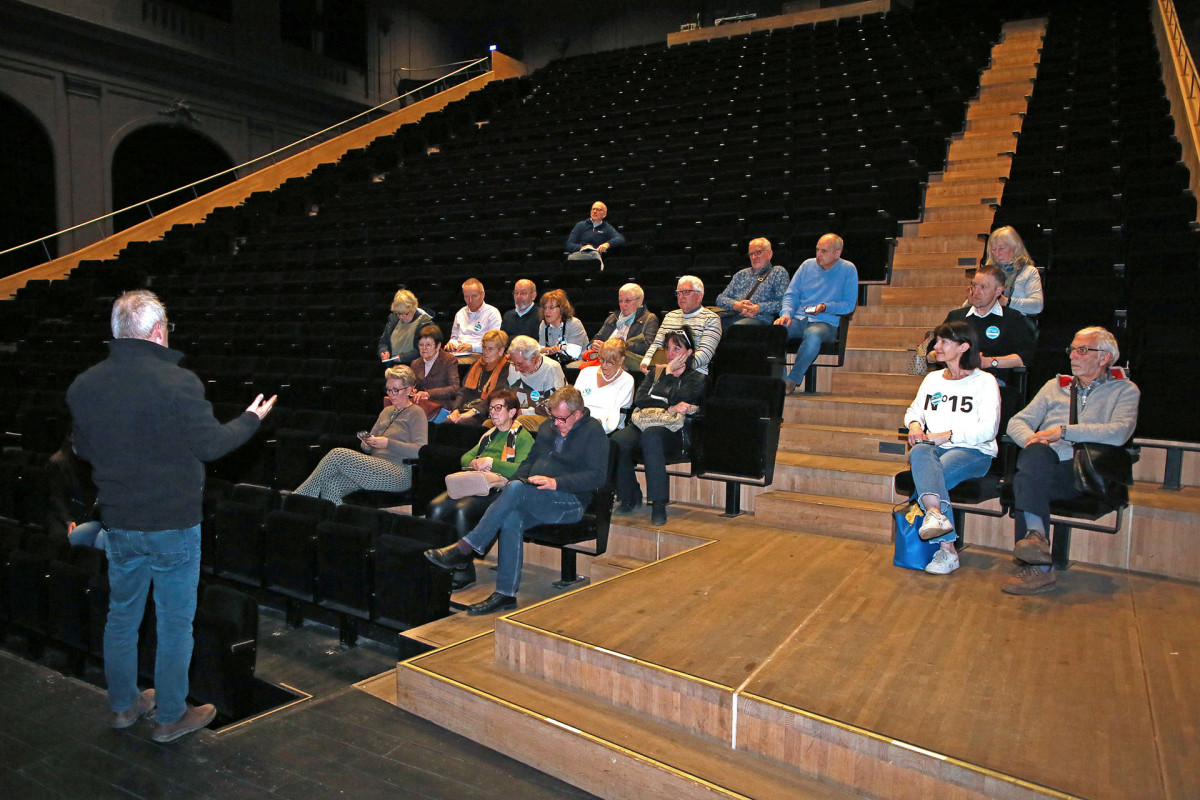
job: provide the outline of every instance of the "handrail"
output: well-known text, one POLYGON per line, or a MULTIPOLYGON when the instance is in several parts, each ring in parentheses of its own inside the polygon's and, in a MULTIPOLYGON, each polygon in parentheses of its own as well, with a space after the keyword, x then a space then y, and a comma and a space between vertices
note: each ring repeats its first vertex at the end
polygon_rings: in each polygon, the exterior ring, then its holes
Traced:
MULTIPOLYGON (((1167 32, 1170 37, 1170 44, 1175 54, 1182 62, 1182 76, 1188 83, 1188 99, 1194 99, 1200 89, 1200 78, 1197 74, 1196 66, 1186 42, 1179 18, 1173 1, 1160 3, 1167 32)), ((1200 124, 1200 104, 1196 106, 1196 117, 1191 124, 1200 124)), ((1191 109, 1189 109, 1189 119, 1191 114, 1191 109)))
POLYGON ((1200 443, 1178 441, 1135 438, 1132 443, 1139 448, 1162 449, 1166 451, 1162 489, 1172 491, 1179 491, 1182 487, 1182 462, 1184 452, 1200 452, 1200 443))
MULTIPOLYGON (((485 62, 490 64, 491 58, 490 54, 412 90, 307 136, 243 163, 206 177, 93 219, 1 251, 0 257, 38 244, 42 245, 48 259, 53 259, 46 244, 50 240, 94 224, 100 225, 100 235, 105 236, 102 223, 120 214, 145 206, 150 216, 154 216, 150 203, 190 189, 196 197, 195 187, 232 173, 235 180, 239 178, 238 171, 268 159, 274 164, 276 156, 334 131, 336 136, 343 133, 342 128, 379 111, 388 106, 420 93, 435 85, 444 83, 457 75, 462 81, 474 76, 470 72, 485 62)), ((483 74, 488 69, 482 69, 475 74, 483 74)), ((440 90, 450 87, 445 85, 440 90)))
MULTIPOLYGON (((1190 176, 1189 186, 1194 193, 1200 194, 1200 75, 1187 43, 1173 0, 1157 0, 1157 13, 1151 12, 1156 44, 1162 64, 1162 75, 1174 122, 1174 133, 1181 146, 1181 159, 1188 168, 1190 176)), ((1200 222, 1200 207, 1196 219, 1200 222)))

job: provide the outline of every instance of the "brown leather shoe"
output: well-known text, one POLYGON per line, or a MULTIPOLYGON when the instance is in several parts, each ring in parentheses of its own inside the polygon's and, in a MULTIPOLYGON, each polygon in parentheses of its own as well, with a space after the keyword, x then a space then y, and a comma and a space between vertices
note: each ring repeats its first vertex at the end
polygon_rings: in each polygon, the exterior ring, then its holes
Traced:
POLYGON ((118 730, 128 728, 135 724, 140 718, 155 708, 155 689, 147 689, 140 693, 139 698, 131 708, 115 714, 111 723, 113 728, 118 730))
POLYGON ((1039 531, 1031 530, 1019 541, 1015 544, 1013 552, 1015 557, 1028 564, 1041 565, 1048 565, 1052 563, 1052 553, 1050 544, 1045 535, 1039 531))
POLYGON ((187 706, 184 714, 176 721, 169 723, 156 725, 152 737, 155 742, 163 743, 172 741, 207 726, 215 719, 216 713, 215 706, 208 704, 194 707, 187 706))
POLYGON ((1056 586, 1057 575, 1053 568, 1045 572, 1038 565, 1028 565, 1023 567, 1014 575, 1007 579, 1001 588, 1003 592, 1012 595, 1031 595, 1050 591, 1056 586))

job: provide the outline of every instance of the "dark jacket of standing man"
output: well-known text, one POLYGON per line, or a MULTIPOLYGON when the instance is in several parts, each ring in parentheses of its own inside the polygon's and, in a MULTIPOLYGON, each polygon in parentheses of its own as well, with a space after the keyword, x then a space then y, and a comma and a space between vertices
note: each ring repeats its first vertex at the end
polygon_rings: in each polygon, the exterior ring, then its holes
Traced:
POLYGON ((75 452, 92 464, 109 560, 110 606, 104 637, 104 661, 114 728, 127 728, 158 705, 153 739, 167 742, 207 725, 216 714, 211 704, 192 708, 186 705, 198 576, 205 461, 221 457, 249 439, 274 404, 275 397, 264 403, 260 394, 240 417, 224 425, 215 420, 198 376, 177 365, 184 355, 167 347, 171 326, 162 303, 149 291, 132 291, 114 301, 111 322, 114 339, 108 343, 109 357, 77 377, 66 394, 74 419, 75 452), (147 592, 153 582, 157 617, 156 690, 137 690, 137 640, 147 592))

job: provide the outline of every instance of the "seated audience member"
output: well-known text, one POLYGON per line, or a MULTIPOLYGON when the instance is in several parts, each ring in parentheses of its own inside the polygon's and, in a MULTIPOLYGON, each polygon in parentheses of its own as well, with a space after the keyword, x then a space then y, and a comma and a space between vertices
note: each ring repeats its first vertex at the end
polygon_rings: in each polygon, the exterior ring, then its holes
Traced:
POLYGON ((967 300, 969 305, 953 310, 947 315, 945 322, 964 321, 973 328, 978 336, 982 368, 994 375, 1001 386, 1005 386, 1012 381, 1011 369, 1028 365, 1033 354, 1036 341, 1033 328, 1023 315, 1000 303, 1004 290, 1004 274, 998 267, 985 265, 977 269, 968 288, 967 300))
POLYGON ((632 404, 634 392, 634 379, 624 368, 625 358, 624 342, 614 338, 602 344, 598 352, 599 365, 586 367, 581 370, 574 385, 580 392, 593 418, 601 422, 607 435, 624 426, 623 410, 632 404))
POLYGON ((638 369, 641 359, 654 339, 659 327, 659 318, 644 307, 644 292, 637 283, 628 283, 619 288, 618 301, 619 310, 610 313, 591 344, 592 350, 598 350, 609 338, 616 338, 624 341, 626 353, 624 368, 630 371, 638 369))
POLYGON ((1132 437, 1137 421, 1141 390, 1119 370, 1110 370, 1120 355, 1114 335, 1102 327, 1087 327, 1076 333, 1068 350, 1072 375, 1060 375, 1044 384, 1032 401, 1008 422, 1007 433, 1021 449, 1013 484, 1015 509, 1015 538, 1014 555, 1023 566, 1001 586, 1005 594, 1026 595, 1052 590, 1058 578, 1053 570, 1049 537, 1050 501, 1076 498, 1081 495, 1075 488, 1072 465, 1073 443, 1090 442, 1122 446, 1132 437), (1073 403, 1078 411, 1075 423, 1070 420, 1073 403))
POLYGON ((89 546, 104 550, 104 531, 99 516, 99 506, 97 502, 97 489, 91 479, 92 465, 76 456, 73 446, 73 437, 69 432, 58 451, 50 456, 47 462, 47 493, 44 525, 46 532, 60 541, 65 537, 72 546, 89 546))
POLYGON ((684 275, 677 282, 676 297, 679 308, 666 314, 651 345, 639 365, 642 373, 648 373, 656 353, 662 348, 667 334, 686 326, 690 329, 689 338, 694 344, 693 368, 707 376, 708 366, 721 340, 722 330, 720 318, 713 312, 703 306, 704 286, 702 281, 694 276, 684 275))
POLYGON ((625 243, 625 238, 614 226, 604 221, 607 214, 607 207, 602 201, 596 201, 591 207, 590 218, 577 223, 572 230, 566 244, 566 250, 572 259, 587 258, 599 258, 613 248, 619 247, 625 243))
POLYGON ((486 614, 516 608, 523 561, 523 535, 527 528, 543 524, 572 523, 581 520, 594 495, 606 482, 609 443, 599 422, 591 418, 578 391, 570 386, 557 390, 549 401, 551 417, 538 430, 532 449, 495 502, 491 504, 472 531, 456 543, 443 548, 424 551, 426 556, 437 567, 447 570, 461 569, 477 554, 482 555, 498 537, 496 591, 484 601, 468 607, 468 615, 486 614))
POLYGON ((481 358, 472 365, 463 381, 456 398, 455 407, 448 417, 448 422, 482 424, 487 418, 487 399, 492 392, 507 387, 508 361, 506 353, 508 338, 503 330, 494 330, 486 333, 483 338, 481 358))
POLYGON ((508 352, 509 368, 507 378, 508 386, 516 392, 521 403, 522 413, 518 418, 518 423, 532 431, 538 430, 546 418, 545 403, 554 391, 565 386, 565 377, 561 366, 553 360, 543 357, 536 341, 528 337, 518 336, 510 343, 508 352))
POLYGON ((520 335, 537 338, 540 320, 538 307, 535 302, 537 294, 536 285, 532 280, 522 279, 516 282, 513 288, 514 308, 504 312, 500 329, 505 332, 510 340, 520 335))
MULTIPOLYGON (((530 452, 534 441, 533 435, 514 422, 520 410, 516 393, 503 387, 492 392, 487 402, 488 413, 494 427, 483 434, 479 442, 461 457, 462 470, 490 473, 510 480, 530 452)), ((426 515, 430 519, 458 525, 460 530, 468 530, 477 524, 485 511, 500 494, 501 488, 494 488, 485 496, 474 495, 453 499, 445 492, 430 501, 426 515)), ((455 571, 453 586, 455 591, 476 582, 474 563, 469 561, 465 568, 455 571)))
POLYGON ((377 353, 382 361, 394 359, 402 363, 407 363, 418 357, 415 341, 417 332, 432 322, 431 318, 419 308, 418 300, 413 293, 405 289, 400 289, 395 293, 389 316, 377 347, 377 353))
POLYGON ((989 237, 985 264, 1000 267, 1005 277, 1005 289, 999 300, 1001 305, 1029 316, 1040 314, 1043 309, 1043 291, 1041 277, 1019 234, 1010 225, 993 230, 989 237))
POLYGON ((818 239, 815 257, 803 262, 791 280, 782 302, 780 315, 775 324, 787 327, 789 341, 801 340, 792 368, 785 378, 786 392, 793 393, 818 355, 822 344, 836 340, 841 317, 852 314, 856 307, 858 291, 858 274, 854 264, 841 258, 843 239, 829 232, 818 239))
POLYGON ((544 293, 540 302, 542 319, 538 332, 538 342, 542 353, 564 365, 577 360, 589 343, 584 325, 574 316, 574 311, 564 291, 557 289, 544 293))
POLYGON ((385 370, 386 392, 390 405, 384 408, 370 431, 361 434, 363 454, 344 448, 335 448, 323 457, 311 475, 295 490, 296 494, 324 498, 340 505, 344 496, 361 489, 376 491, 402 492, 411 487, 411 467, 403 461, 415 457, 428 440, 428 424, 425 414, 410 398, 417 379, 410 366, 399 365, 385 370))
POLYGON ((948 574, 959 567, 949 490, 964 480, 985 475, 998 451, 996 441, 1000 416, 999 388, 994 377, 979 369, 980 359, 976 332, 963 321, 940 325, 934 332, 934 347, 945 368, 927 374, 904 418, 908 429, 909 463, 916 489, 914 496, 926 515, 918 534, 923 540, 939 542, 940 547, 924 570, 932 574, 948 574))
POLYGON ((638 388, 630 424, 613 434, 612 439, 619 447, 617 478, 617 498, 620 504, 614 513, 631 514, 643 501, 636 478, 634 456, 639 447, 645 469, 647 494, 651 507, 651 524, 658 526, 667 523, 666 507, 669 499, 669 479, 666 472, 666 458, 682 453, 684 417, 696 413, 706 388, 706 377, 694 368, 694 351, 692 330, 685 326, 667 333, 665 339, 668 362, 643 379, 638 388))
POLYGON ((443 334, 438 326, 431 324, 420 330, 418 344, 419 357, 412 362, 411 368, 416 376, 415 392, 412 399, 424 410, 429 421, 439 423, 445 420, 456 406, 460 383, 457 359, 442 350, 443 334))
POLYGON ((485 303, 485 291, 478 279, 470 278, 462 286, 465 305, 455 314, 450 340, 445 346, 446 351, 456 356, 461 363, 472 363, 478 359, 481 350, 483 334, 490 330, 500 329, 502 319, 500 312, 494 307, 485 303))
POLYGON ((780 312, 783 297, 789 286, 789 276, 785 268, 772 265, 773 250, 770 242, 764 238, 755 238, 749 244, 749 257, 751 266, 743 269, 734 275, 726 289, 716 299, 716 305, 722 309, 721 318, 723 327, 727 329, 730 325, 741 324, 771 325, 780 312))

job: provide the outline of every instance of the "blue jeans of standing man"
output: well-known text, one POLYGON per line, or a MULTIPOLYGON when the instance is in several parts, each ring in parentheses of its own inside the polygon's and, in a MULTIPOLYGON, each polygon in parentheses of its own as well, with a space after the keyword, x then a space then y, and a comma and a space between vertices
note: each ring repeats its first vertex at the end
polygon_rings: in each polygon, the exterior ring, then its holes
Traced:
POLYGON ((128 710, 138 701, 137 670, 138 631, 142 621, 148 591, 153 583, 157 622, 157 645, 155 669, 156 720, 163 724, 173 723, 185 714, 189 683, 188 675, 193 647, 192 627, 196 608, 200 562, 201 528, 197 525, 191 528, 149 532, 118 529, 107 529, 105 543, 109 563, 110 607, 104 634, 104 664, 111 710, 116 713, 128 710))
MULTIPOLYGON (((940 511, 953 522, 953 511, 948 499, 948 490, 966 479, 983 476, 990 468, 992 457, 976 449, 960 447, 945 448, 927 443, 918 443, 909 450, 909 462, 914 482, 917 501, 925 509, 922 499, 925 495, 933 494, 940 498, 940 511)), ((956 540, 956 533, 952 531, 931 541, 938 542, 956 540)))
POLYGON ((792 382, 798 384, 804 380, 805 374, 818 355, 822 344, 835 341, 837 337, 837 327, 800 316, 792 318, 787 327, 789 342, 802 338, 801 343, 795 357, 794 365, 785 378, 792 382))
POLYGON ((506 596, 515 597, 518 591, 523 563, 523 533, 527 528, 542 524, 577 522, 583 517, 584 507, 574 495, 563 491, 542 489, 523 482, 511 482, 505 487, 500 496, 487 510, 476 526, 464 539, 481 556, 498 535, 497 557, 498 561, 496 591, 506 596))

